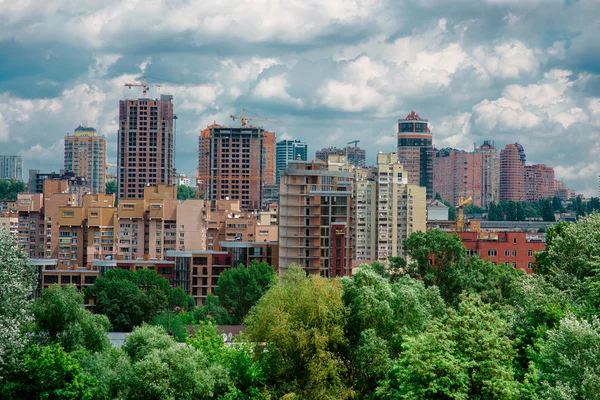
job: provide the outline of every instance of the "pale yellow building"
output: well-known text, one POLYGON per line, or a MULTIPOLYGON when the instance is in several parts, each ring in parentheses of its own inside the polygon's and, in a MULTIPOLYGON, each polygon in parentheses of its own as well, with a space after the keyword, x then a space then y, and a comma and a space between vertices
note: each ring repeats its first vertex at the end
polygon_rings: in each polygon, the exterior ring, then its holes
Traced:
POLYGON ((404 256, 402 241, 413 232, 426 230, 426 188, 408 184, 408 180, 402 165, 398 161, 397 153, 380 153, 377 157, 377 165, 370 169, 355 169, 354 195, 356 215, 355 222, 355 259, 366 262, 379 261, 385 262, 391 256, 404 256))

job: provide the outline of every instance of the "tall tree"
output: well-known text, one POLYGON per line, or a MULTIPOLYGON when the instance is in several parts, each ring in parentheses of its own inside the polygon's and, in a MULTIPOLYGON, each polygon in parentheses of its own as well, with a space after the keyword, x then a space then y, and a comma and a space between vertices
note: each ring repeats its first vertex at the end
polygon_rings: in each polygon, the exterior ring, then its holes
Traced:
POLYGON ((29 299, 35 287, 35 279, 36 271, 29 263, 27 256, 22 252, 14 236, 7 231, 0 231, 0 382, 3 375, 3 369, 15 363, 19 354, 25 346, 25 339, 24 330, 33 318, 29 308, 30 303, 29 299))
POLYGON ((267 363, 267 384, 276 389, 274 395, 279 398, 285 395, 295 398, 319 398, 343 399, 350 397, 351 392, 345 379, 346 373, 346 364, 343 356, 346 343, 344 328, 346 317, 346 309, 342 300, 342 288, 339 280, 329 280, 316 276, 306 277, 300 266, 287 269, 282 285, 274 287, 265 294, 246 318, 247 330, 250 340, 258 344, 255 354, 267 363))
POLYGON ((236 268, 226 270, 220 275, 215 293, 219 300, 221 306, 225 308, 231 317, 233 324, 240 324, 249 311, 269 288, 277 282, 277 277, 272 266, 265 262, 259 263, 253 260, 248 267, 241 265, 236 268))
POLYGON ((553 209, 552 204, 549 199, 545 199, 544 201, 543 199, 543 206, 542 217, 544 221, 554 222, 555 218, 553 209))
POLYGON ((43 291, 41 298, 35 301, 32 308, 35 316, 35 331, 39 340, 43 343, 47 342, 60 344, 68 352, 79 349, 86 349, 92 351, 101 351, 107 347, 109 343, 106 333, 111 323, 105 315, 93 315, 87 310, 83 308, 83 297, 73 285, 63 286, 53 285, 43 291))
POLYGON ((504 215, 502 211, 499 207, 495 202, 491 202, 489 206, 488 219, 488 220, 493 221, 503 221, 504 219, 504 215))
POLYGON ((413 398, 478 399, 515 399, 519 392, 519 383, 514 379, 513 362, 514 353, 509 335, 509 326, 500 316, 493 306, 483 303, 477 296, 463 296, 458 311, 449 310, 448 317, 442 321, 436 321, 422 334, 408 338, 396 366, 390 371, 389 378, 378 390, 383 399, 413 398))

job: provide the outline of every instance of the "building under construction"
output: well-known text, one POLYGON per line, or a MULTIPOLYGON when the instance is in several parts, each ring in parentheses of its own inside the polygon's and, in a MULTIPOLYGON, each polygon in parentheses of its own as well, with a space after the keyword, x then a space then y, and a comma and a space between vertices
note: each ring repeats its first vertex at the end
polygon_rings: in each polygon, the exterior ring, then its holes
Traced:
POLYGON ((201 131, 199 141, 198 190, 208 200, 239 200, 243 210, 257 210, 261 208, 263 195, 264 185, 274 183, 275 177, 275 132, 265 132, 261 127, 250 126, 234 127, 214 124, 201 131))

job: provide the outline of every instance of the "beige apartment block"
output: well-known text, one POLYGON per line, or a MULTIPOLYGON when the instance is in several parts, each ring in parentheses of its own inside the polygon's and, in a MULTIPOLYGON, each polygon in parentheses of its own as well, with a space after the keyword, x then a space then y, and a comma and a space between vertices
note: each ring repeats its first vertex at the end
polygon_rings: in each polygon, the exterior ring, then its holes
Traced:
POLYGON ((331 167, 319 160, 310 162, 304 161, 290 161, 281 176, 279 214, 279 265, 281 274, 285 273, 286 269, 293 264, 299 265, 311 274, 319 274, 326 277, 345 276, 351 274, 351 261, 353 257, 353 212, 352 173, 342 170, 344 160, 331 167))
POLYGON ((354 193, 356 215, 355 244, 355 259, 367 262, 377 261, 387 262, 389 256, 404 256, 402 241, 414 231, 426 231, 426 188, 420 186, 407 184, 408 180, 402 165, 398 161, 397 153, 380 153, 377 157, 377 165, 369 170, 359 169, 354 171, 355 180, 354 193))

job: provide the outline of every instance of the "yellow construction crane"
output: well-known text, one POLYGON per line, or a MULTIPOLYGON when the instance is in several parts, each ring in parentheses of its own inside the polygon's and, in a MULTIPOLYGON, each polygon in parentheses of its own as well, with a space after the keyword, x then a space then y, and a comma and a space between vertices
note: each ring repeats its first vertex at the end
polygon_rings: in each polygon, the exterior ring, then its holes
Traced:
POLYGON ((249 120, 255 121, 272 122, 281 122, 283 121, 269 119, 258 117, 247 117, 245 114, 245 110, 243 107, 241 116, 231 115, 230 116, 234 121, 237 119, 241 120, 241 127, 246 127, 249 120))
POLYGON ((462 194, 459 194, 459 203, 457 207, 458 211, 456 229, 457 232, 465 232, 465 226, 464 207, 468 205, 473 201, 472 197, 468 197, 465 201, 463 198, 462 194))
POLYGON ((149 87, 154 87, 159 88, 164 86, 175 87, 201 86, 212 86, 209 84, 191 84, 171 82, 157 83, 147 83, 147 76, 143 76, 141 82, 131 83, 125 83, 124 86, 129 88, 136 87, 142 87, 143 98, 145 98, 149 87))

